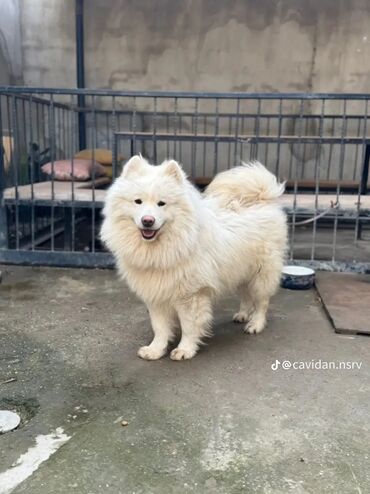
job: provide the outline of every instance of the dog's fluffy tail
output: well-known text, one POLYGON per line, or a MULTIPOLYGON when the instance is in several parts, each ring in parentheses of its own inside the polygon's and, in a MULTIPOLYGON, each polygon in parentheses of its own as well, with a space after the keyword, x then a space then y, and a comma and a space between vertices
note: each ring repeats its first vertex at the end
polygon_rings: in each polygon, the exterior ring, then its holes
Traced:
POLYGON ((215 197, 221 206, 236 209, 242 207, 247 207, 253 204, 274 202, 284 193, 285 185, 278 182, 276 177, 270 172, 259 162, 246 163, 232 169, 219 173, 208 186, 204 194, 208 197, 215 197))

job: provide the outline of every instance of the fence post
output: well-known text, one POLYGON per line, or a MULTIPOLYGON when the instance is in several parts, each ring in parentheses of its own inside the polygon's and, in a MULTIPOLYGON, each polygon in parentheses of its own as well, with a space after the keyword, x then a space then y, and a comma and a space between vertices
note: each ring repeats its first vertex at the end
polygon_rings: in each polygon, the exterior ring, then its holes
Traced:
MULTIPOLYGON (((76 60, 77 82, 77 88, 85 88, 85 78, 84 55, 84 0, 75 0, 76 35, 76 60)), ((79 146, 79 150, 86 149, 86 119, 85 108, 86 104, 85 99, 85 95, 80 93, 77 95, 78 105, 78 126, 79 146)))
POLYGON ((7 216, 6 207, 4 201, 4 192, 6 185, 6 176, 4 159, 5 149, 3 143, 3 137, 2 114, 2 104, 1 106, 2 99, 0 94, 0 249, 4 249, 8 248, 8 235, 7 216))
POLYGON ((370 145, 368 142, 366 145, 365 154, 362 173, 361 182, 361 194, 366 196, 367 192, 367 185, 369 173, 370 155, 370 145))

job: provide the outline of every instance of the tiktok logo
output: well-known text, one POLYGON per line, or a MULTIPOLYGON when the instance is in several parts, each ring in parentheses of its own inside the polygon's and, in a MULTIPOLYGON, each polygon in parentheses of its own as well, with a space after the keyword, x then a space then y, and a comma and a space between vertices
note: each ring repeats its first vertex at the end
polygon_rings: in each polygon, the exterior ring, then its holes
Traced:
POLYGON ((274 372, 275 371, 280 367, 278 366, 282 363, 278 360, 275 361, 275 362, 271 364, 271 368, 274 372))

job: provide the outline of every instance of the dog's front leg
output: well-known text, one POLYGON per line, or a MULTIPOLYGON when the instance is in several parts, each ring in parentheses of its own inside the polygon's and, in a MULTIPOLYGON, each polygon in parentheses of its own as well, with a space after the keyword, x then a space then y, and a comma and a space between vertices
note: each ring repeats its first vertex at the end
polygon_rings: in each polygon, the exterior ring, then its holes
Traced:
POLYGON ((175 360, 190 359, 195 356, 203 337, 209 336, 212 319, 212 307, 210 297, 206 294, 200 292, 187 301, 181 304, 176 307, 181 326, 182 335, 178 347, 173 350, 170 355, 171 359, 175 360))
POLYGON ((169 340, 170 340, 173 334, 175 317, 175 311, 169 307, 161 306, 151 306, 149 310, 154 337, 150 345, 141 347, 138 351, 138 356, 147 360, 156 360, 162 357, 166 352, 169 340))

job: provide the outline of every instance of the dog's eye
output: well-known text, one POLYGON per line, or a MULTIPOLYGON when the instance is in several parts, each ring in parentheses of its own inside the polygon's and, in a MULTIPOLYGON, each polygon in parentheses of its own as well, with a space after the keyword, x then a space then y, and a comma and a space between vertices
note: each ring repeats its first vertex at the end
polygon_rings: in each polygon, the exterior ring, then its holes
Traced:
POLYGON ((142 200, 140 199, 136 199, 134 202, 137 204, 142 204, 142 200))
POLYGON ((160 201, 156 204, 160 207, 165 206, 166 203, 162 201, 160 201))

